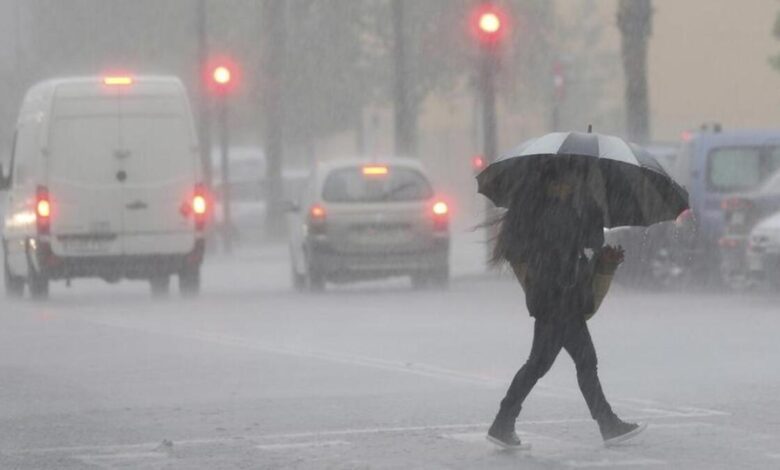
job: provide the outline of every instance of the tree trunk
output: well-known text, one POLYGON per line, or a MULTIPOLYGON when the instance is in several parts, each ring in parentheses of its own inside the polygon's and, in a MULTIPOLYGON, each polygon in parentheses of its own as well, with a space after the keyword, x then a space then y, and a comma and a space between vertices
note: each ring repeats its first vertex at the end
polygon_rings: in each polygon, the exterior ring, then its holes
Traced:
POLYGON ((276 0, 263 0, 261 21, 264 38, 263 64, 265 81, 263 90, 265 103, 264 112, 265 118, 264 141, 267 166, 266 176, 268 184, 266 223, 266 235, 271 239, 279 238, 285 233, 282 207, 283 195, 282 169, 284 146, 284 136, 283 131, 285 114, 284 89, 286 50, 286 13, 287 3, 276 0))
POLYGON ((650 132, 647 75, 647 46, 652 27, 652 7, 651 0, 620 0, 617 17, 617 24, 621 33, 622 57, 626 83, 625 92, 626 120, 626 130, 630 140, 645 143, 650 139, 650 132))
POLYGON ((395 127, 394 142, 395 153, 400 156, 416 156, 417 106, 412 102, 409 90, 410 72, 405 41, 405 0, 393 0, 392 6, 394 47, 394 123, 395 127))

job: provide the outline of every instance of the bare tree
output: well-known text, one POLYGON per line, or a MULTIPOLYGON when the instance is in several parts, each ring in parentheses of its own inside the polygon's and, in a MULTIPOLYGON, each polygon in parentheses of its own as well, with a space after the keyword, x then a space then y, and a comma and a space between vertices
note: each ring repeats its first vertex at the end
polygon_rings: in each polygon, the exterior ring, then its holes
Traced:
POLYGON ((264 137, 265 151, 267 158, 268 202, 266 219, 267 235, 273 238, 282 236, 284 231, 282 205, 283 193, 282 170, 284 144, 285 90, 284 81, 286 74, 286 15, 287 3, 274 0, 264 0, 261 16, 264 49, 263 57, 265 105, 264 110, 265 116, 264 137))
POLYGON ((626 124, 628 136, 631 140, 642 142, 648 141, 650 136, 647 73, 647 54, 648 42, 652 27, 652 16, 653 12, 651 0, 620 0, 617 16, 617 24, 621 34, 622 57, 626 83, 625 90, 626 118, 626 124))

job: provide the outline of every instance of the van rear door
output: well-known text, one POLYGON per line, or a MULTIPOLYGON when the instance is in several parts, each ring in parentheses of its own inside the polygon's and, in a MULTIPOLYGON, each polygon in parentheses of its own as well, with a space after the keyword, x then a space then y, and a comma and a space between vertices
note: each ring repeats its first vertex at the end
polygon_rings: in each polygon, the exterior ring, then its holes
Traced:
POLYGON ((116 156, 118 131, 115 100, 110 98, 96 99, 65 98, 59 101, 51 121, 48 147, 48 188, 52 204, 52 248, 56 255, 70 256, 118 255, 122 253, 122 241, 120 235, 123 230, 123 200, 122 189, 117 179, 119 161, 116 156))
POLYGON ((124 191, 125 250, 126 254, 167 254, 188 252, 195 246, 195 231, 193 218, 189 211, 189 205, 197 182, 198 168, 197 150, 190 121, 184 114, 177 112, 142 112, 148 108, 140 104, 142 99, 134 104, 132 113, 124 113, 121 118, 120 144, 123 154, 121 165, 125 172, 124 191))

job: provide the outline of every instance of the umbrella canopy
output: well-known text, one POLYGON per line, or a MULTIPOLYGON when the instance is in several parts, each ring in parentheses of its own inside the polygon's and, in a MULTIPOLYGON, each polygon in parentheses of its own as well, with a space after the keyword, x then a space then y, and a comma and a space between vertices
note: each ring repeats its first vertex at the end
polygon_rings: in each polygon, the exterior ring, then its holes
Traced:
POLYGON ((674 181, 652 155, 641 147, 617 137, 592 133, 560 132, 549 134, 526 142, 488 166, 477 176, 478 191, 500 207, 507 207, 514 197, 524 198, 531 204, 533 191, 539 191, 538 182, 545 167, 564 161, 583 169, 583 182, 604 213, 605 227, 630 226, 645 226, 675 218, 688 207, 688 192, 674 181))

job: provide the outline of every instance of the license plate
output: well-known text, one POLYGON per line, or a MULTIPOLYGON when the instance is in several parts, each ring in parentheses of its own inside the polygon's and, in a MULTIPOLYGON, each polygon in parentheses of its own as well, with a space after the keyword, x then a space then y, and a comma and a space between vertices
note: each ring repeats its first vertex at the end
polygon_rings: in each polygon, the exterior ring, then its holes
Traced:
POLYGON ((79 238, 77 239, 71 239, 63 240, 62 244, 65 250, 71 253, 84 254, 90 254, 103 253, 108 251, 110 246, 110 240, 93 238, 79 238))
POLYGON ((763 264, 761 258, 757 256, 749 256, 748 259, 748 266, 750 271, 762 271, 763 269, 763 264))
POLYGON ((365 228, 354 232, 355 238, 362 243, 375 244, 379 244, 396 243, 406 241, 409 237, 409 231, 401 228, 381 229, 365 228))

